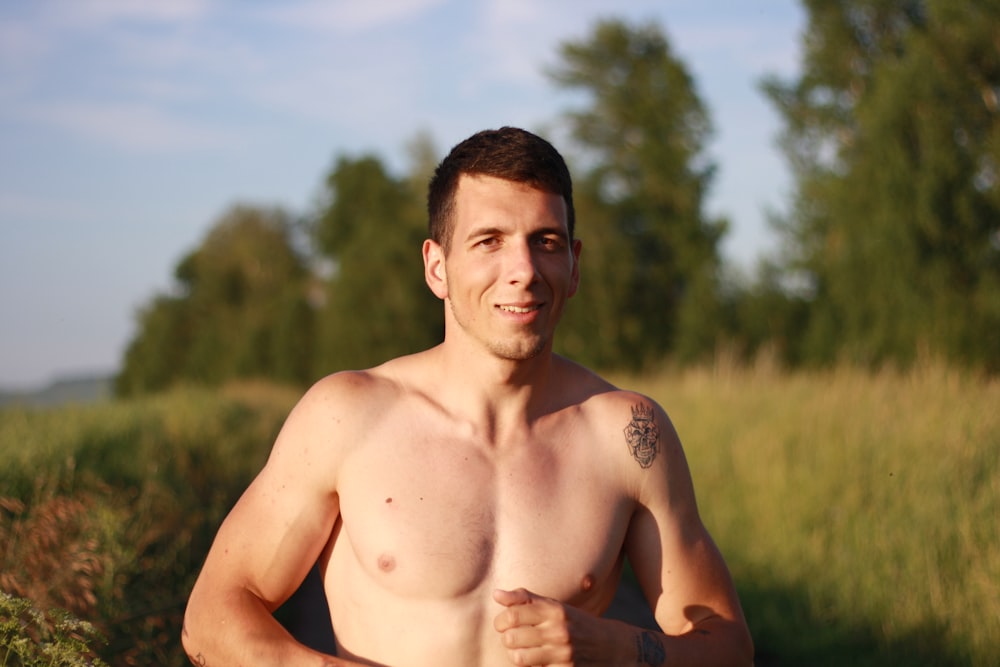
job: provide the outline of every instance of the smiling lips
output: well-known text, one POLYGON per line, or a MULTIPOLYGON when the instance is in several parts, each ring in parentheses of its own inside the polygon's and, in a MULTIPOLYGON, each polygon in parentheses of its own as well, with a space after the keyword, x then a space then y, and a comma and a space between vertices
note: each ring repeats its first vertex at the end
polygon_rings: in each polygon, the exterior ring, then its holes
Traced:
POLYGON ((542 305, 536 304, 528 306, 505 305, 501 305, 496 306, 501 310, 507 312, 521 314, 529 313, 540 309, 542 305))

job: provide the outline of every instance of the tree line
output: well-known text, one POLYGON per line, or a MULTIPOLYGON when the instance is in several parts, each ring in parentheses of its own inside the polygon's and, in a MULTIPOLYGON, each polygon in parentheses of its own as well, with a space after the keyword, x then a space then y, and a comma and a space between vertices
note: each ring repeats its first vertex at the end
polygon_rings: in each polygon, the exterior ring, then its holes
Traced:
MULTIPOLYGON (((718 251, 729 221, 708 216, 705 204, 716 167, 705 151, 713 131, 710 112, 698 94, 695 81, 658 24, 603 20, 582 39, 563 43, 549 76, 556 87, 581 93, 586 101, 557 120, 567 139, 558 143, 572 166, 579 237, 584 241, 580 293, 568 306, 555 348, 584 363, 603 370, 639 370, 656 364, 705 362, 723 346, 748 359, 764 351, 789 366, 838 363, 908 365, 923 354, 994 372, 1000 371, 1000 24, 997 0, 803 0, 808 17, 800 76, 792 80, 766 79, 760 88, 784 119, 781 145, 792 169, 794 189, 785 211, 772 217, 783 251, 763 261, 752 280, 734 280, 718 251)), ((339 156, 324 181, 322 202, 308 214, 238 204, 220 216, 199 247, 177 263, 172 291, 157 296, 142 309, 115 388, 123 395, 155 391, 180 382, 219 383, 234 377, 266 377, 302 385, 339 369, 364 367, 436 344, 443 336, 442 306, 424 285, 419 247, 426 235, 425 186, 440 156, 429 136, 413 140, 407 174, 392 174, 376 155, 339 156)))

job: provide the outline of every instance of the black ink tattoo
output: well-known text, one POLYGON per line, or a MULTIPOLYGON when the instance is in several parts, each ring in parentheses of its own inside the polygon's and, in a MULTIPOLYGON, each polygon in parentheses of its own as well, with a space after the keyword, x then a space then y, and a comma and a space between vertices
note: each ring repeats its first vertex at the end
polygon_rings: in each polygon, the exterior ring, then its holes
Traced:
POLYGON ((636 637, 636 647, 640 664, 647 665, 651 667, 663 667, 665 660, 665 651, 661 640, 652 633, 644 630, 641 634, 636 637))
POLYGON ((659 450, 659 436, 658 427, 654 419, 652 408, 640 404, 631 407, 632 418, 624 430, 625 437, 632 455, 642 468, 648 468, 656 457, 659 450))
MULTIPOLYGON (((206 667, 207 663, 203 655, 200 652, 196 655, 186 654, 191 663, 199 667, 206 667)), ((182 636, 185 640, 189 635, 185 622, 182 625, 182 636)))

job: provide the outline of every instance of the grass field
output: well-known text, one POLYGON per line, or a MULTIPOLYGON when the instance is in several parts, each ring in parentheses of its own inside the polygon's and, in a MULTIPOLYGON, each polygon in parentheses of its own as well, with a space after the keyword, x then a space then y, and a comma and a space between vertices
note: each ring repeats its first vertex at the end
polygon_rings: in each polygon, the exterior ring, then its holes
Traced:
POLYGON ((1000 665, 1000 382, 972 378, 933 364, 906 374, 840 370, 823 373, 786 375, 766 369, 723 368, 626 381, 658 399, 667 408, 685 444, 704 519, 718 541, 735 575, 758 650, 759 665, 1000 665))
MULTIPOLYGON (((0 590, 31 601, 40 612, 56 606, 94 624, 108 639, 98 652, 111 665, 188 665, 179 643, 182 614, 187 595, 221 519, 262 464, 284 417, 295 401, 296 391, 253 383, 215 391, 188 389, 140 400, 54 409, 3 409, 0 418, 0 590)), ((6 632, 31 619, 10 619, 0 608, 0 648, 11 643, 6 632)), ((24 664, 55 665, 76 664, 44 661, 24 664)))
MULTIPOLYGON (((994 667, 1000 660, 1000 384, 931 364, 908 373, 868 373, 855 370, 786 374, 762 364, 755 368, 728 367, 615 379, 652 396, 667 409, 684 441, 704 518, 733 570, 763 667, 807 665, 960 665, 994 667)), ((297 392, 263 385, 241 385, 214 392, 193 388, 139 401, 45 410, 0 410, 0 587, 46 606, 58 604, 102 628, 110 640, 100 654, 111 664, 186 664, 177 640, 182 603, 220 518, 258 467, 297 392)))

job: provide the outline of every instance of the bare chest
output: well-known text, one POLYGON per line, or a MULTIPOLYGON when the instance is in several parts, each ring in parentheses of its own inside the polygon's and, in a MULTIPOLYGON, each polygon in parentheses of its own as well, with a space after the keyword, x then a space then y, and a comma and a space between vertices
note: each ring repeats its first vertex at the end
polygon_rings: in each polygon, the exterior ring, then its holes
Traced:
POLYGON ((606 603, 607 591, 612 591, 621 566, 620 553, 632 505, 589 442, 533 442, 502 458, 454 438, 416 439, 401 436, 394 440, 360 448, 343 465, 339 485, 341 521, 331 557, 331 566, 346 575, 360 577, 392 599, 454 600, 467 598, 487 600, 493 588, 523 588, 597 611, 606 603))

